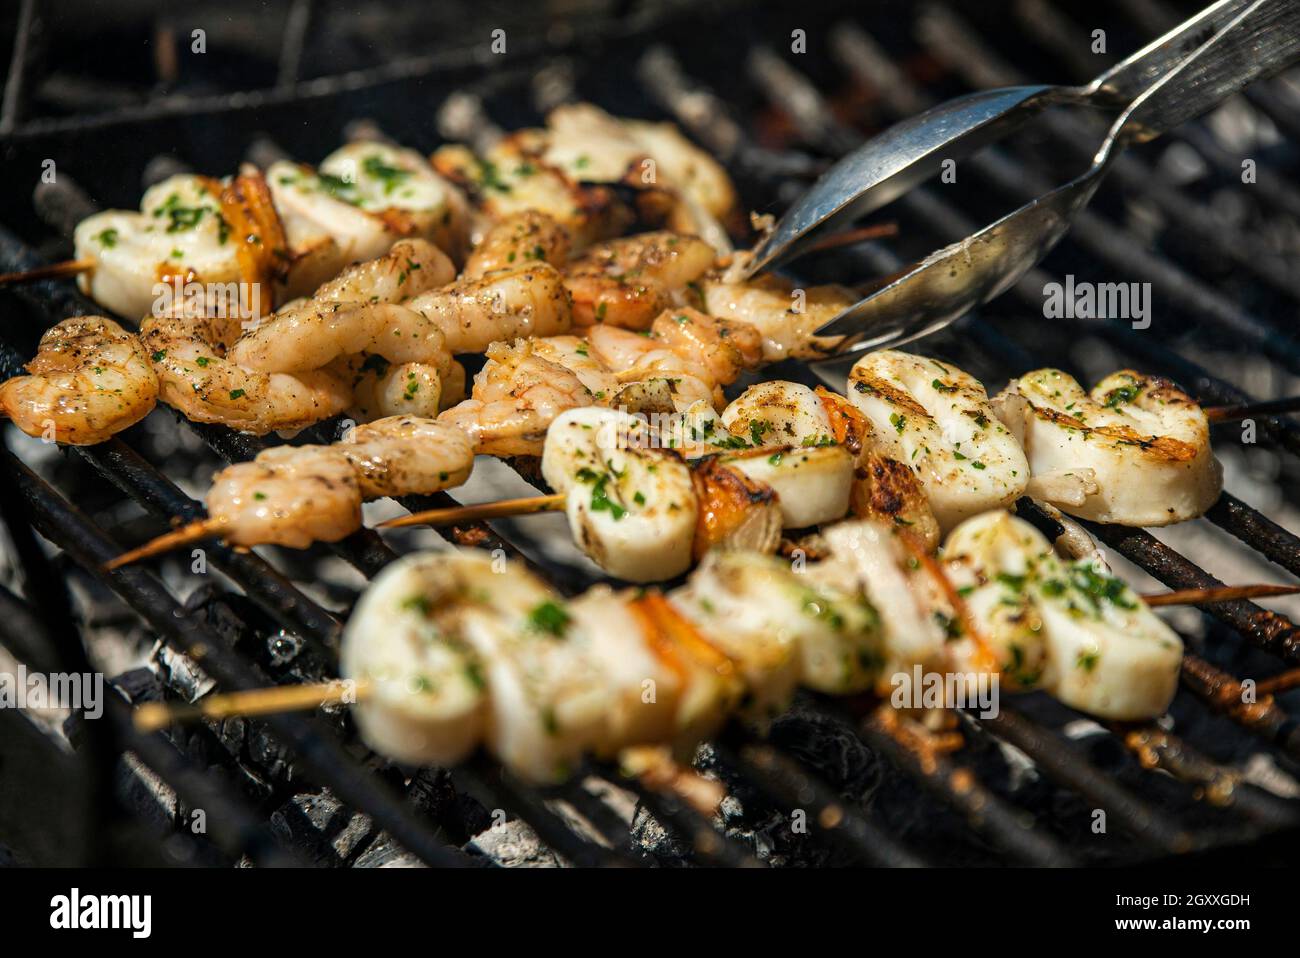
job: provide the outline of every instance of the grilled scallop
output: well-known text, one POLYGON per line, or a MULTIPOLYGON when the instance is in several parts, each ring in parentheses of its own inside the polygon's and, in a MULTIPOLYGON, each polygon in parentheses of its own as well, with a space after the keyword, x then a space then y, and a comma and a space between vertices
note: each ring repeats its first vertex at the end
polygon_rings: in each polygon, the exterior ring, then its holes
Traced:
POLYGON ((438 149, 431 158, 434 169, 475 196, 477 209, 489 223, 500 221, 513 215, 535 211, 551 216, 568 234, 575 248, 579 250, 594 242, 618 235, 632 222, 633 216, 608 187, 580 183, 566 171, 545 162, 540 154, 545 147, 530 130, 503 137, 480 158, 462 144, 448 144, 438 149))
POLYGON ((95 269, 78 277, 82 291, 108 309, 135 322, 154 311, 160 295, 154 286, 175 277, 210 284, 234 284, 240 281, 239 238, 232 235, 222 215, 220 183, 206 177, 185 174, 170 177, 145 191, 139 212, 109 209, 81 220, 74 232, 75 257, 95 259, 95 269))
POLYGON ((783 528, 799 529, 841 519, 848 513, 854 478, 854 459, 847 449, 835 445, 818 447, 782 446, 754 449, 720 456, 719 463, 771 489, 776 495, 783 528))
POLYGON ((760 689, 755 701, 758 713, 784 708, 797 683, 822 691, 839 695, 871 689, 884 662, 883 637, 875 609, 856 592, 845 594, 795 573, 786 562, 770 556, 733 552, 712 554, 690 578, 689 584, 673 596, 675 602, 739 664, 751 688, 760 689))
POLYGON ((431 168, 418 153, 380 143, 360 142, 345 146, 322 161, 319 170, 289 162, 276 162, 267 169, 266 178, 295 258, 294 266, 303 279, 315 278, 309 289, 339 272, 347 264, 382 256, 398 240, 415 236, 431 241, 458 260, 462 258, 468 230, 468 207, 458 191, 431 168))
POLYGON ((643 433, 644 424, 624 412, 595 407, 567 411, 552 423, 543 449, 542 472, 552 489, 568 495, 566 510, 576 544, 609 574, 631 581, 657 581, 675 576, 690 567, 699 505, 691 469, 671 450, 637 447, 628 437, 643 433))
POLYGON ((934 615, 931 583, 926 580, 927 572, 917 563, 895 527, 869 520, 853 520, 834 525, 823 532, 832 557, 807 570, 811 580, 846 594, 862 594, 878 612, 882 628, 885 653, 879 674, 880 682, 887 686, 897 672, 909 673, 916 664, 927 669, 943 665, 948 620, 934 615))
POLYGON ((651 590, 630 602, 629 607, 642 624, 642 632, 653 654, 682 681, 674 721, 674 745, 681 757, 690 758, 699 742, 718 730, 744 697, 745 685, 737 666, 700 626, 661 593, 651 590))
POLYGON ((616 593, 607 586, 595 586, 565 606, 571 622, 566 634, 567 641, 579 648, 601 673, 609 692, 610 706, 596 749, 602 753, 611 753, 625 746, 666 742, 674 739, 685 679, 684 673, 655 652, 643 619, 632 610, 627 595, 616 593))
POLYGON ((785 528, 801 528, 842 518, 847 514, 854 481, 855 457, 849 449, 837 444, 824 404, 815 392, 802 384, 784 381, 771 381, 751 386, 724 409, 720 419, 730 433, 758 448, 723 456, 723 463, 771 487, 779 497, 785 528))
POLYGON ((526 599, 530 606, 521 613, 479 605, 467 608, 459 617, 459 635, 474 649, 483 665, 489 697, 486 743, 494 755, 514 773, 530 781, 545 782, 567 778, 583 754, 597 747, 608 731, 605 724, 611 708, 611 695, 602 673, 578 644, 568 642, 571 617, 560 599, 529 574, 512 563, 502 575, 491 575, 482 587, 513 591, 515 600, 526 599))
POLYGON ((1009 505, 1024 492, 1029 479, 1029 466, 1016 438, 997 418, 982 385, 966 372, 935 360, 891 350, 871 352, 852 367, 846 396, 874 425, 879 450, 910 467, 920 480, 941 530, 949 530, 966 517, 1009 505))
POLYGON ((767 553, 775 551, 779 544, 782 525, 782 509, 774 491, 771 487, 722 462, 719 457, 709 456, 692 462, 689 470, 698 505, 692 552, 697 561, 711 550, 743 550, 767 553))
POLYGON ((1183 647, 1177 635, 1119 579, 1099 570, 1091 559, 1069 563, 1058 560, 1048 540, 1027 523, 999 510, 967 521, 951 532, 943 553, 950 567, 964 566, 973 572, 977 591, 1008 611, 987 621, 987 634, 1005 657, 1003 666, 1021 686, 1040 685, 1066 704, 1093 715, 1114 720, 1150 719, 1166 711, 1177 689, 1183 647))
POLYGON ((673 595, 673 604, 696 623, 702 633, 735 664, 748 692, 743 710, 747 718, 769 721, 787 708, 801 677, 801 658, 797 631, 791 628, 790 618, 799 615, 782 591, 790 574, 788 566, 773 557, 747 552, 712 552, 692 575, 687 586, 673 595))
POLYGON ((993 402, 998 415, 1019 440, 1029 458, 1037 486, 1035 491, 1064 512, 1095 521, 1134 526, 1160 526, 1198 517, 1216 501, 1222 489, 1222 469, 1212 453, 1207 418, 1197 403, 1167 380, 1123 370, 1105 378, 1088 394, 1075 379, 1058 369, 1035 370, 1012 382, 993 402))
POLYGON ((382 220, 403 236, 423 238, 435 244, 459 262, 465 258, 470 227, 468 202, 458 189, 436 172, 424 156, 417 151, 382 142, 361 140, 345 144, 320 162, 319 172, 330 179, 328 187, 338 198, 382 220))
POLYGON ((757 446, 806 446, 827 445, 834 442, 829 419, 821 399, 813 390, 801 384, 787 381, 774 380, 750 386, 724 409, 720 417, 728 430, 757 446))
POLYGON ((484 673, 475 652, 460 639, 453 620, 457 604, 479 583, 495 583, 487 556, 465 558, 467 554, 426 552, 408 556, 386 566, 361 597, 343 632, 340 662, 343 677, 370 686, 352 709, 363 739, 372 749, 396 761, 425 765, 451 765, 469 756, 485 734, 487 707, 484 673))

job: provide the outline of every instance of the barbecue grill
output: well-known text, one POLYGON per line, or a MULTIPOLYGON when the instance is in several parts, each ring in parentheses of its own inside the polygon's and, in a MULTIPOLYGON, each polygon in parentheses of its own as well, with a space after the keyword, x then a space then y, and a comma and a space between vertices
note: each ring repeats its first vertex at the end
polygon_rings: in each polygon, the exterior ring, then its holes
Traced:
MULTIPOLYGON (((0 860, 37 863, 423 865, 1114 864, 1241 852, 1280 862, 1300 829, 1300 695, 1284 677, 1243 705, 1243 687, 1300 669, 1300 630, 1288 615, 1239 599, 1180 616, 1189 654, 1168 722, 1102 727, 1038 693, 1005 701, 998 717, 954 716, 960 749, 935 748, 936 736, 877 711, 805 696, 762 737, 737 726, 700 750, 696 767, 726 789, 719 815, 708 818, 679 794, 593 762, 567 786, 525 787, 484 757, 455 770, 396 769, 365 751, 343 711, 231 720, 147 735, 132 728, 128 703, 334 676, 340 623, 356 594, 396 553, 371 530, 301 554, 205 547, 201 574, 188 554, 146 567, 101 570, 123 547, 203 512, 188 492, 218 464, 252 458, 264 441, 187 421, 161 406, 143 423, 102 445, 62 450, 11 433, 0 471, 0 514, 8 531, 0 609, 0 652, 36 671, 109 671, 124 649, 156 636, 149 666, 118 669, 103 719, 43 727, 21 712, 0 709, 0 860)), ((985 3, 769 4, 572 1, 534 10, 371 3, 359 19, 342 4, 297 0, 278 11, 227 2, 212 23, 205 59, 184 54, 202 17, 154 16, 148 3, 91 6, 79 24, 72 4, 20 4, 0 123, 8 186, 0 200, 0 273, 68 254, 72 223, 97 206, 135 207, 141 182, 180 167, 227 171, 249 156, 319 157, 362 126, 427 152, 446 139, 489 140, 498 130, 536 124, 553 104, 587 98, 615 114, 670 119, 727 165, 749 209, 778 213, 834 160, 888 124, 966 90, 1020 82, 1082 82, 1194 11, 1193 5, 1137 0, 1079 9, 1032 0, 985 3), (67 51, 88 51, 108 17, 121 38, 151 38, 139 73, 97 79, 67 51), (488 52, 495 28, 505 29, 506 54, 488 52)), ((1050 364, 1092 376, 1124 364, 1172 378, 1205 403, 1234 404, 1297 391, 1300 355, 1292 321, 1300 299, 1300 189, 1300 84, 1289 74, 1255 87, 1208 118, 1125 156, 1059 248, 1008 293, 924 342, 924 351, 955 362, 995 388, 1020 371, 1050 364), (1151 284, 1152 324, 1140 330, 1127 319, 1043 319, 1044 287, 1065 278, 1151 284)), ((1229 490, 1203 520, 1162 531, 1086 526, 1128 579, 1186 589, 1299 571, 1300 425, 1282 416, 1215 428, 1229 490)), ((899 236, 828 252, 795 267, 807 280, 867 281, 947 243, 1084 169, 1102 118, 1077 111, 1047 115, 1016 139, 957 164, 956 183, 927 183, 885 209, 899 236)), ((47 326, 68 315, 101 311, 60 281, 1 291, 0 374, 14 376, 47 326)), ((594 574, 546 538, 547 520, 452 527, 448 539, 522 556, 565 592, 585 588, 594 574)), ((1054 539, 1064 531, 1057 519, 1026 498, 1018 511, 1054 539)), ((333 440, 338 422, 308 429, 293 442, 333 440)), ((811 369, 779 366, 771 376, 815 383, 811 369)), ((456 502, 442 494, 402 502, 412 510, 456 502)))

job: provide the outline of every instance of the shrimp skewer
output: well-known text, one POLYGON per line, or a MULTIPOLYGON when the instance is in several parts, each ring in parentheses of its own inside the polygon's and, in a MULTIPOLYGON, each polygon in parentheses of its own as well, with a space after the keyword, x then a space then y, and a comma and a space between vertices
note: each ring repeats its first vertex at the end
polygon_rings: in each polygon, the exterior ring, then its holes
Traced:
POLYGON ((264 450, 252 461, 230 465, 216 475, 208 497, 208 515, 109 562, 110 569, 193 542, 218 537, 237 548, 271 544, 304 549, 313 543, 338 541, 361 527, 361 502, 381 497, 431 493, 463 483, 472 469, 473 455, 467 440, 456 430, 427 418, 400 416, 355 427, 343 441, 327 446, 279 446, 264 450))

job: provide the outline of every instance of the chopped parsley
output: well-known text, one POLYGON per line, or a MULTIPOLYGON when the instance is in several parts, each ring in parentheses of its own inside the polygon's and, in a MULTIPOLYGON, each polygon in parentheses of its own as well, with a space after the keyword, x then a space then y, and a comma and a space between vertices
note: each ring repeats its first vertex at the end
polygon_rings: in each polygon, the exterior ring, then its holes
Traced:
POLYGON ((529 623, 535 630, 545 632, 557 637, 562 637, 571 621, 571 616, 559 604, 548 600, 535 607, 529 614, 529 623))
POLYGON ((384 195, 389 195, 411 175, 411 171, 387 165, 378 154, 366 157, 363 161, 362 168, 367 175, 383 182, 384 195))

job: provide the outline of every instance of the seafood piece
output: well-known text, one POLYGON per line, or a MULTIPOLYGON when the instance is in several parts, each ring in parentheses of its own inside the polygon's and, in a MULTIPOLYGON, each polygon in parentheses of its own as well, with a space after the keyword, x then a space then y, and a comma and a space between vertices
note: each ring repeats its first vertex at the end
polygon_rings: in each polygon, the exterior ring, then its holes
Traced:
POLYGON ((948 531, 964 518, 1009 505, 1024 492, 1029 480, 1029 466, 1017 438, 998 420, 982 385, 965 371, 932 359, 891 350, 868 353, 851 369, 846 397, 872 422, 880 450, 911 468, 921 482, 940 528, 948 531))
POLYGON ((581 326, 603 323, 635 330, 645 329, 670 303, 670 295, 696 280, 712 267, 715 251, 698 237, 661 231, 636 234, 594 245, 570 261, 564 270, 565 284, 572 297, 574 322, 581 326))
POLYGON ((456 354, 485 352, 491 344, 518 338, 542 337, 567 333, 572 325, 570 302, 559 273, 547 263, 541 262, 489 274, 481 278, 430 291, 406 301, 405 306, 423 315, 440 330, 450 351, 456 354))
POLYGON ((207 320, 167 316, 146 318, 139 337, 159 382, 159 398, 195 422, 222 424, 257 435, 282 430, 295 430, 344 412, 353 398, 347 377, 336 371, 320 369, 291 374, 261 372, 245 368, 221 356, 211 344, 213 335, 207 320))
POLYGON ((1134 526, 1161 526, 1201 516, 1218 498, 1222 489, 1222 470, 1211 449, 1207 417, 1198 404, 1169 381, 1124 369, 1105 378, 1089 393, 1074 379, 1060 370, 1044 369, 1031 372, 1010 383, 993 401, 997 415, 1022 445, 1037 482, 1036 492, 1068 514, 1100 522, 1134 526))
POLYGON ((28 435, 47 438, 62 444, 85 445, 101 442, 143 419, 154 408, 160 388, 147 352, 137 337, 103 316, 84 316, 62 320, 42 335, 36 356, 26 365, 29 375, 14 377, 0 385, 0 407, 12 422, 28 435))
POLYGON ((276 447, 264 450, 252 461, 230 465, 215 476, 207 501, 209 516, 221 523, 219 533, 231 546, 274 544, 303 550, 315 542, 337 542, 361 526, 361 493, 353 466, 340 450, 326 446, 276 447))

